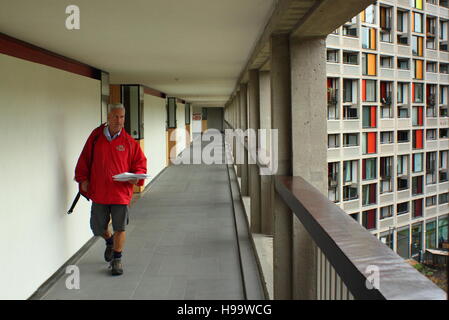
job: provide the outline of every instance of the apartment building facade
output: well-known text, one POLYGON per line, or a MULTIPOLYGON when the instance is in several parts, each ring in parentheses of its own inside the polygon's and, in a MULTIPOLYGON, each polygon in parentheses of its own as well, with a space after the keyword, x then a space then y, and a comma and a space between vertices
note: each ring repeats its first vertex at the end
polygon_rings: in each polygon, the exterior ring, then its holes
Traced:
POLYGON ((449 179, 448 170, 449 138, 449 51, 448 44, 449 22, 449 0, 384 0, 372 5, 329 35, 327 39, 328 149, 328 197, 393 250, 406 259, 412 257, 419 260, 426 249, 448 248, 449 179))

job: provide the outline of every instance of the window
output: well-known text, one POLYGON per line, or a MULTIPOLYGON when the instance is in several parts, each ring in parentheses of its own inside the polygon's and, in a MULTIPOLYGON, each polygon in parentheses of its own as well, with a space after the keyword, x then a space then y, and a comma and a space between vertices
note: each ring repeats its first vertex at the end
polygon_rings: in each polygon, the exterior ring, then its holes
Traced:
POLYGON ((328 137, 328 148, 337 148, 341 145, 339 145, 340 135, 338 134, 329 134, 328 137))
POLYGON ((413 154, 412 161, 412 168, 414 173, 423 171, 423 161, 424 157, 423 153, 416 153, 418 154, 413 154))
POLYGON ((399 58, 398 56, 397 61, 397 68, 403 70, 409 70, 409 59, 407 58, 399 58))
POLYGON ((357 37, 357 17, 353 17, 350 21, 346 22, 343 26, 343 35, 346 36, 357 37))
POLYGON ((437 63, 435 62, 427 61, 426 66, 426 71, 432 73, 436 73, 437 71, 437 63))
POLYGON ((400 215, 405 214, 409 212, 409 202, 405 202, 397 204, 397 215, 400 215))
POLYGON ((346 103, 355 103, 357 100, 357 96, 356 92, 358 91, 357 80, 347 79, 343 79, 343 102, 346 103))
POLYGON ((375 106, 363 106, 362 111, 362 124, 363 128, 376 128, 377 112, 377 107, 375 106))
POLYGON ((372 158, 368 159, 362 159, 362 179, 365 180, 372 180, 377 178, 377 159, 375 158, 372 158))
POLYGON ((328 163, 328 197, 330 201, 337 202, 339 201, 339 187, 338 189, 339 181, 339 162, 335 162, 331 163, 328 163))
POLYGON ((375 132, 370 132, 366 133, 367 132, 363 133, 362 150, 363 154, 373 154, 377 152, 377 133, 375 132))
POLYGON ((380 135, 380 144, 390 144, 394 142, 394 132, 392 131, 389 131, 385 132, 381 132, 380 135))
POLYGON ((397 38, 397 43, 400 45, 408 45, 408 33, 407 35, 408 29, 408 12, 399 10, 397 12, 397 33, 398 31, 397 38))
POLYGON ((423 55, 423 45, 424 39, 423 37, 413 36, 412 37, 412 53, 414 56, 418 56, 422 57, 423 55))
POLYGON ((435 117, 437 116, 436 107, 436 85, 430 84, 426 84, 426 98, 427 102, 426 111, 426 116, 429 117, 435 117))
POLYGON ((400 175, 407 175, 408 173, 408 155, 399 155, 397 159, 397 174, 400 175))
POLYGON ((443 245, 447 246, 449 244, 448 239, 448 216, 444 217, 442 217, 438 218, 438 248, 443 248, 443 245))
POLYGON ((439 131, 440 131, 439 138, 441 139, 445 139, 449 137, 448 134, 448 129, 446 128, 440 128, 439 131))
POLYGON ((383 219, 388 218, 393 216, 393 207, 391 204, 390 206, 386 206, 381 208, 380 211, 380 219, 383 219))
POLYGON ((409 118, 409 107, 408 105, 404 105, 400 104, 402 105, 398 105, 398 118, 409 118))
POLYGON ((402 143, 409 142, 409 131, 407 130, 401 130, 397 131, 397 141, 398 143, 402 143))
POLYGON ((410 227, 409 226, 402 228, 398 229, 397 234, 397 254, 401 256, 402 258, 407 259, 409 258, 410 254, 410 227))
POLYGON ((429 140, 436 140, 436 129, 427 129, 426 132, 426 136, 427 134, 426 139, 429 140))
POLYGON ((371 209, 373 210, 364 211, 362 214, 362 225, 368 230, 376 229, 377 211, 376 209, 371 209))
POLYGON ((343 187, 343 199, 344 201, 348 201, 356 199, 358 199, 358 190, 357 186, 349 185, 343 187))
POLYGON ((362 74, 365 75, 373 76, 377 75, 377 65, 376 61, 377 57, 375 54, 363 53, 362 54, 362 74))
POLYGON ((343 141, 344 139, 343 146, 345 147, 359 146, 358 139, 359 133, 347 133, 345 134, 343 134, 343 141))
POLYGON ((429 49, 436 49, 436 18, 428 15, 426 19, 426 48, 429 49))
MULTIPOLYGON (((435 249, 436 247, 437 241, 436 224, 436 220, 431 220, 433 221, 427 221, 426 224, 426 248, 431 249, 435 249)), ((426 200, 427 202, 427 197, 426 200)))
POLYGON ((423 33, 423 14, 415 12, 413 13, 414 23, 414 27, 413 31, 417 33, 423 33))
POLYGON ((343 108, 344 115, 343 116, 344 120, 349 120, 358 119, 358 109, 357 105, 345 105, 343 108))
POLYGON ((369 24, 376 24, 376 7, 375 5, 371 5, 365 9, 361 14, 361 21, 369 24))
POLYGON ((413 196, 422 194, 423 192, 423 176, 416 176, 412 178, 412 194, 413 196))
POLYGON ((380 9, 380 40, 384 42, 392 42, 391 32, 392 20, 392 9, 391 7, 387 7, 381 6, 380 9))
POLYGON ((362 80, 362 101, 367 102, 376 102, 377 100, 377 89, 376 87, 377 85, 375 80, 362 80))
POLYGON ((423 126, 423 106, 414 106, 412 109, 412 125, 415 126, 423 126))
POLYGON ((388 232, 384 232, 380 234, 380 236, 379 240, 384 244, 390 248, 392 251, 394 248, 394 233, 393 233, 389 231, 388 232))
POLYGON ((428 207, 435 206, 436 204, 436 196, 429 196, 431 197, 426 197, 426 207, 428 207))
MULTIPOLYGON (((386 180, 390 181, 393 176, 393 157, 391 156, 389 157, 381 157, 380 160, 380 175, 382 180, 386 180)), ((385 189, 383 189, 381 184, 381 193, 386 192, 393 191, 389 188, 385 189)))
POLYGON ((376 29, 374 28, 370 28, 362 26, 362 48, 366 49, 370 49, 375 50, 376 48, 376 29))
POLYGON ((397 103, 399 104, 403 104, 408 102, 408 85, 405 83, 398 82, 397 85, 397 103))
POLYGON ((380 62, 381 68, 393 68, 393 57, 389 56, 381 56, 380 58, 380 62))
POLYGON ((439 199, 438 201, 439 205, 448 203, 449 201, 449 193, 444 193, 439 195, 439 199))
POLYGON ((445 63, 440 63, 440 70, 439 72, 443 74, 448 74, 449 72, 449 64, 445 63))
POLYGON ((353 183, 357 182, 358 166, 358 161, 356 160, 351 160, 347 161, 343 161, 343 177, 344 183, 353 183))
POLYGON ((339 50, 335 49, 327 49, 327 61, 329 62, 333 62, 338 63, 339 61, 339 50))
POLYGON ((437 183, 436 182, 436 163, 437 165, 436 159, 437 153, 435 152, 429 152, 427 153, 426 154, 426 184, 428 185, 437 183))
POLYGON ((328 104, 327 102, 328 114, 328 119, 339 119, 338 98, 338 82, 339 84, 338 78, 328 78, 327 81, 327 96, 328 104))
POLYGON ((415 103, 422 103, 424 102, 423 91, 423 84, 421 83, 413 83, 412 86, 412 101, 415 103))
POLYGON ((343 51, 343 63, 346 64, 358 65, 359 64, 358 59, 358 52, 347 51, 343 51))
POLYGON ((359 222, 359 213, 352 213, 354 214, 350 214, 351 218, 352 218, 356 221, 359 222))

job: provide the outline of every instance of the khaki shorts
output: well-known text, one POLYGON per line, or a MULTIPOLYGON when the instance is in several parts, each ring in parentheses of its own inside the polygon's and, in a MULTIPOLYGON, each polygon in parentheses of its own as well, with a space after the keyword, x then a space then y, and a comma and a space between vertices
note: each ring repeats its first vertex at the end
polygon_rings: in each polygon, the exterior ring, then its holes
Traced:
POLYGON ((129 222, 128 205, 106 205, 95 203, 93 201, 91 209, 90 225, 94 235, 97 236, 102 236, 107 229, 111 216, 112 218, 112 225, 114 231, 125 231, 126 224, 127 226, 129 222))

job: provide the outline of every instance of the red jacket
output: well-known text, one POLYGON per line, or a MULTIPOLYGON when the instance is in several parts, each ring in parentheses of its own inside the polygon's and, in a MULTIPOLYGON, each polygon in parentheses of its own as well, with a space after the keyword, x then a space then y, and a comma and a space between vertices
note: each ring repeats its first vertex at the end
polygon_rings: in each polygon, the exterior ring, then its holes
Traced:
MULTIPOLYGON (((121 182, 113 181, 112 176, 126 172, 146 174, 147 170, 147 160, 138 143, 123 129, 118 137, 109 142, 103 132, 105 126, 104 124, 93 130, 86 143, 78 160, 75 171, 75 180, 80 183, 89 179, 89 186, 87 195, 93 202, 101 204, 129 204, 133 194, 133 185, 128 182, 121 182), (92 157, 92 147, 95 139, 94 149, 93 164, 90 165, 92 157)), ((138 186, 142 186, 145 180, 138 180, 138 186)))

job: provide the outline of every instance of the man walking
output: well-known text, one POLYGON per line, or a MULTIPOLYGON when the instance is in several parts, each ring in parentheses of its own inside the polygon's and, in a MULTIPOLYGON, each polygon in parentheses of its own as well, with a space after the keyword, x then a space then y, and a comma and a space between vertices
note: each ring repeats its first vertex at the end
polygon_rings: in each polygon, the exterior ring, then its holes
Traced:
POLYGON ((125 172, 143 174, 147 172, 147 160, 138 143, 124 130, 125 116, 125 110, 122 104, 108 105, 108 122, 93 130, 86 143, 78 160, 75 171, 75 179, 80 185, 80 192, 92 200, 90 225, 94 235, 103 237, 107 243, 104 255, 105 260, 110 263, 112 275, 123 275, 123 267, 121 261, 125 240, 125 228, 129 221, 128 216, 128 207, 133 194, 133 185, 143 186, 144 180, 134 180, 122 182, 112 180, 113 176, 125 172), (110 219, 112 217, 113 235, 107 230, 110 219))

